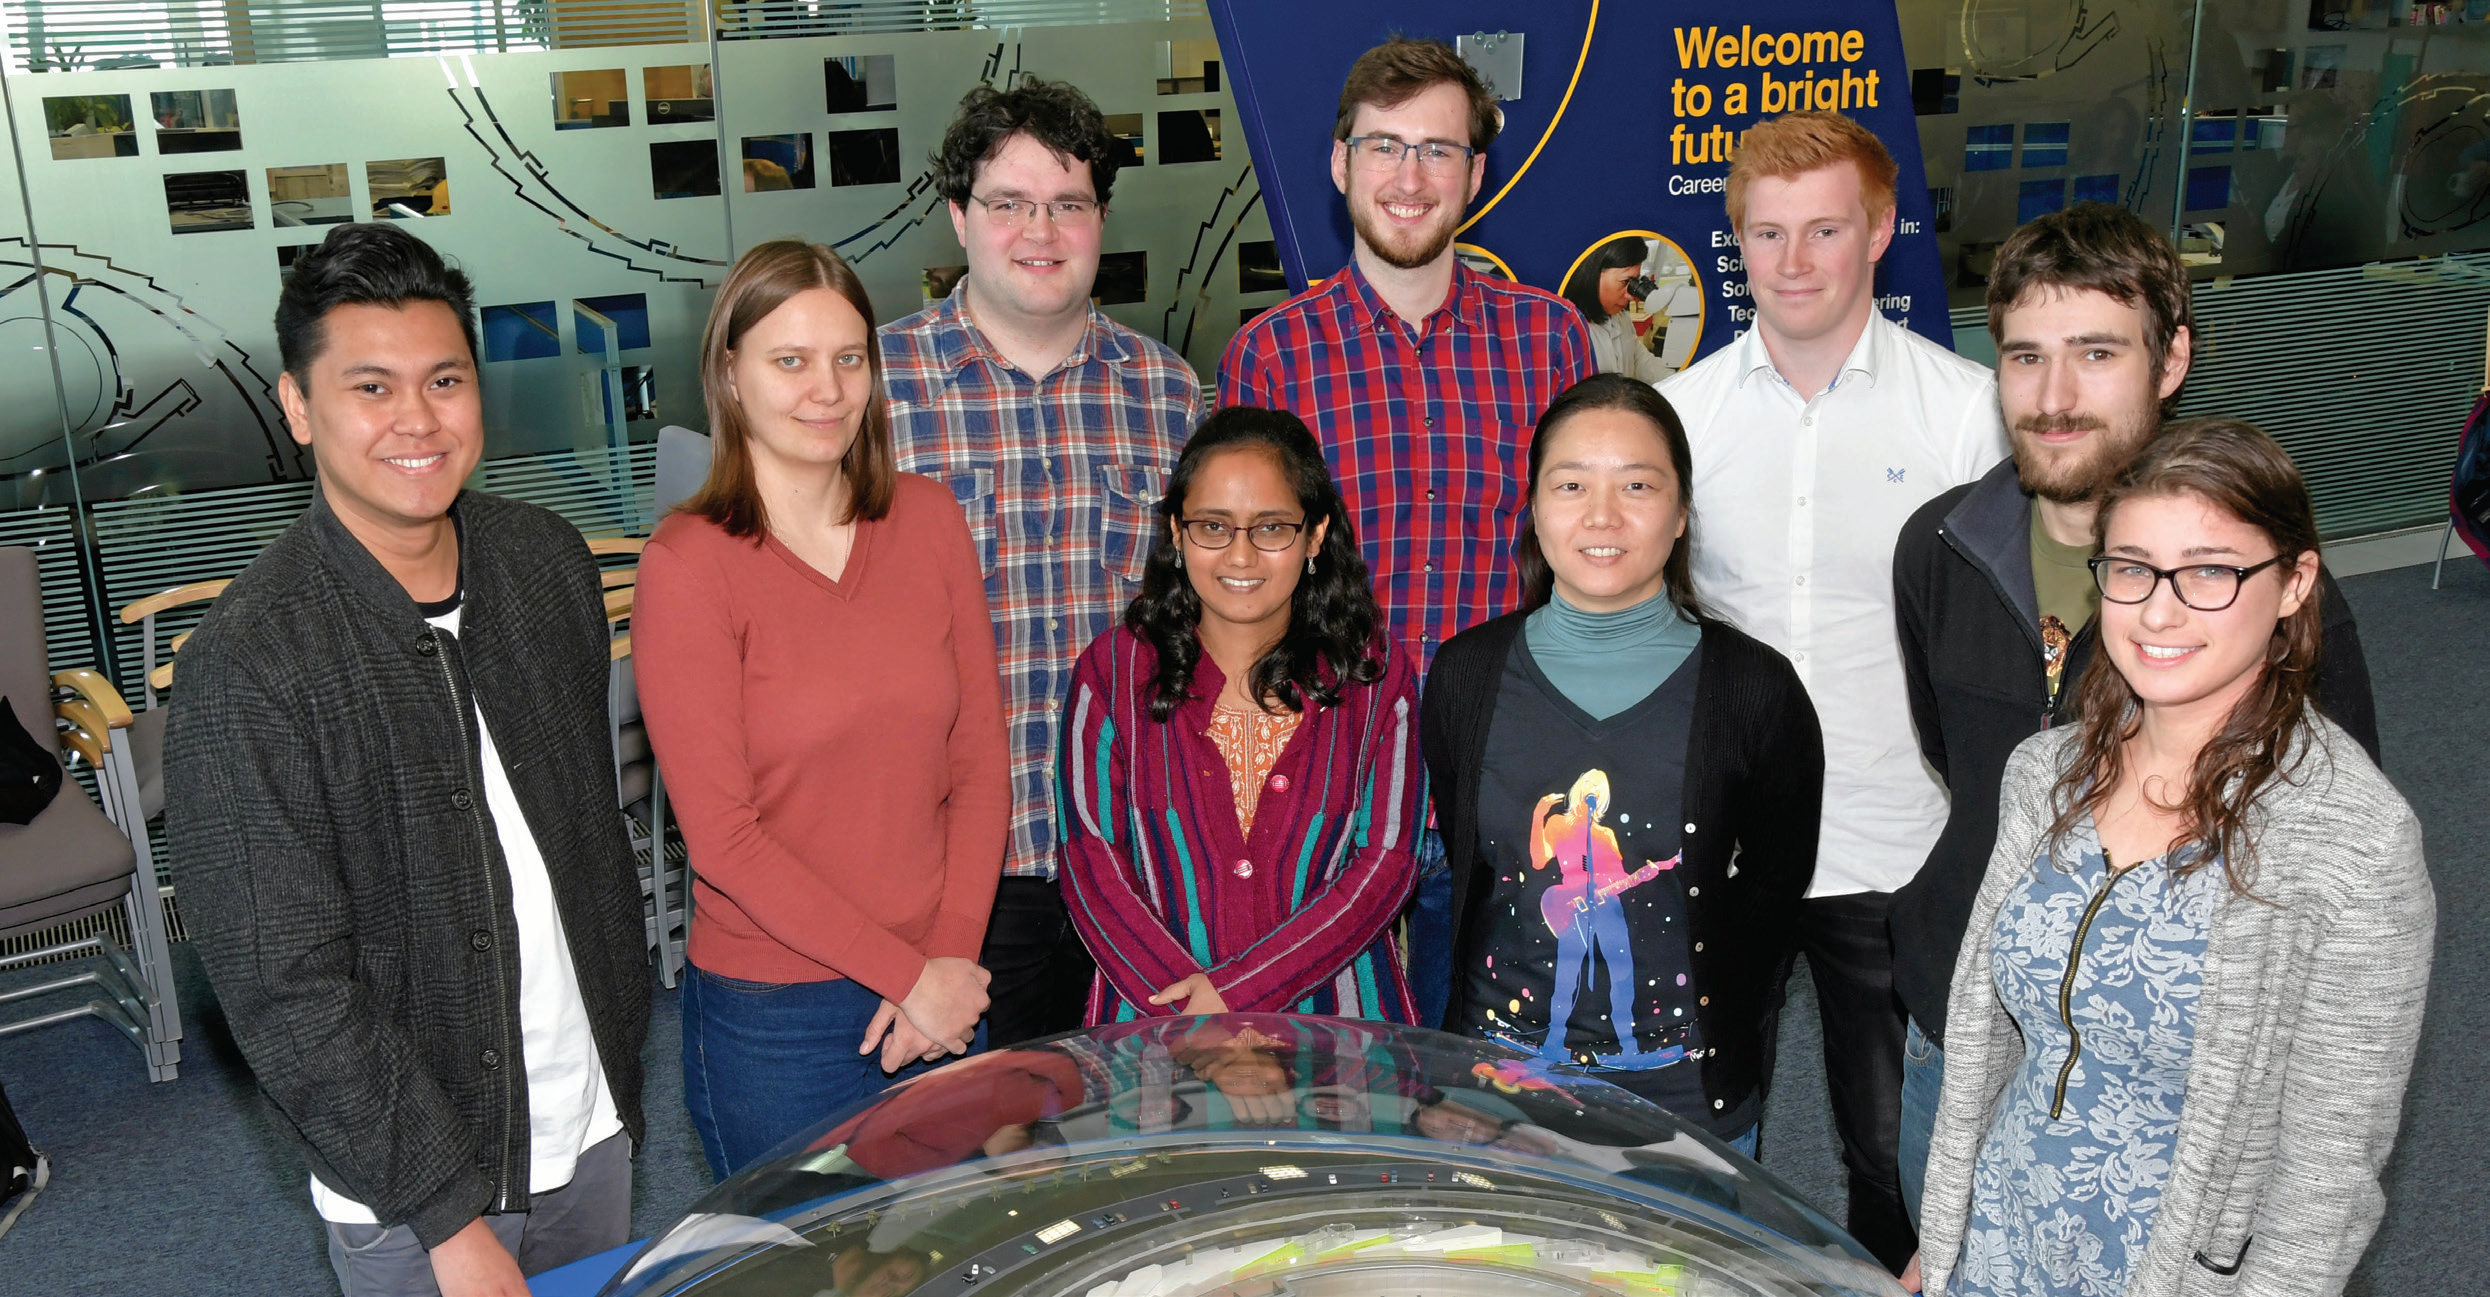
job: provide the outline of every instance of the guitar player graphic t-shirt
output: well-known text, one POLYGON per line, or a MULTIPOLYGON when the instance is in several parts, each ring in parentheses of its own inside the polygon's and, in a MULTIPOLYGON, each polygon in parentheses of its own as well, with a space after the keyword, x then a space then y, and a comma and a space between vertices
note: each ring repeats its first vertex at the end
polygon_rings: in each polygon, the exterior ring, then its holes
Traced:
POLYGON ((1517 635, 1497 697, 1480 779, 1479 854, 1486 889, 1473 909, 1464 1031, 1590 1070, 1710 1129, 1718 1119, 1753 1121, 1753 1114, 1714 1114, 1705 1098, 1697 1061, 1704 1048, 1696 1013, 1701 989, 1691 982, 1686 885, 1679 870, 1679 809, 1701 652, 1698 648, 1644 699, 1603 720, 1595 719, 1553 685, 1517 635))

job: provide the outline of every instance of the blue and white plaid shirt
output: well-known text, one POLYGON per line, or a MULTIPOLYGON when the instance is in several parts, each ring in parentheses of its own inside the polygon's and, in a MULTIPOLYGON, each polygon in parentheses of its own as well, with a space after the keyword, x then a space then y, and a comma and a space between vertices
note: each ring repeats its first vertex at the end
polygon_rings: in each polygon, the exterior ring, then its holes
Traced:
POLYGON ((948 298, 879 331, 897 467, 947 483, 967 517, 986 577, 1002 681, 1014 794, 1006 875, 1053 877, 1057 845, 1049 797, 1060 710, 1079 653, 1119 620, 1139 584, 1150 546, 1153 512, 1184 442, 1202 414, 1200 384, 1188 364, 1169 348, 1093 310, 1084 336, 1058 369, 1034 379, 1011 365, 988 343, 964 309, 965 280, 948 298))

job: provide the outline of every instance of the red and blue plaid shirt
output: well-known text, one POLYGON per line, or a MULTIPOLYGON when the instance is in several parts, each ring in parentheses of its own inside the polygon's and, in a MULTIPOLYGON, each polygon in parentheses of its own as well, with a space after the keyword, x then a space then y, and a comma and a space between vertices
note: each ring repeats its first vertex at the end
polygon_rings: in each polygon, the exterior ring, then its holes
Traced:
POLYGON ((1445 639, 1516 606, 1513 546, 1527 495, 1527 454, 1536 420, 1560 391, 1596 371, 1593 345, 1583 319, 1570 303, 1541 289, 1480 276, 1457 264, 1445 303, 1414 326, 1395 315, 1353 264, 1326 281, 1253 318, 1232 340, 1219 367, 1219 402, 1289 410, 1304 419, 1323 447, 1354 523, 1388 626, 1423 670, 1445 639))
POLYGON ((1060 712, 1079 653, 1114 624, 1139 586, 1165 481, 1201 412, 1200 384, 1188 364, 1171 349, 1093 310, 1088 329, 1063 364, 1042 377, 1030 378, 995 351, 962 308, 962 290, 879 331, 896 466, 949 484, 967 517, 985 575, 1001 676, 1013 782, 1013 806, 1006 874, 1052 878, 1058 845, 1049 801, 1060 712))

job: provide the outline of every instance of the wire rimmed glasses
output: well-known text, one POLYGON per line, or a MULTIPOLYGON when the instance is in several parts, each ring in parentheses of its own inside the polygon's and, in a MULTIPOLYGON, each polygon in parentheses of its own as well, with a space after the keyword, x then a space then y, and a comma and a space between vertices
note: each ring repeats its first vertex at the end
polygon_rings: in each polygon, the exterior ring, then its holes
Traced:
POLYGON ((2212 612, 2230 608, 2248 578, 2283 561, 2282 554, 2246 567, 2217 564, 2195 564, 2175 569, 2164 569, 2130 558, 2102 555, 2087 561, 2102 598, 2123 605, 2142 604, 2151 598, 2155 588, 2167 579, 2180 603, 2194 610, 2212 612))
POLYGON ((1179 524, 1193 545, 1204 550, 1223 550, 1228 548, 1241 529, 1248 535, 1249 542, 1255 549, 1269 553, 1283 552, 1294 546, 1307 523, 1267 521, 1240 528, 1225 521, 1213 519, 1183 519, 1179 524))
POLYGON ((1099 215, 1103 206, 1093 199, 1062 199, 1043 201, 1009 197, 988 200, 971 194, 968 199, 983 209, 992 223, 1009 228, 1017 228, 1031 223, 1040 209, 1045 209, 1057 227, 1087 225, 1099 215))
POLYGON ((1363 170, 1378 173, 1397 171, 1406 157, 1415 153, 1422 171, 1439 176, 1456 175, 1466 170, 1475 151, 1471 146, 1436 140, 1406 142, 1390 136, 1370 135, 1349 138, 1346 142, 1351 155, 1363 170))

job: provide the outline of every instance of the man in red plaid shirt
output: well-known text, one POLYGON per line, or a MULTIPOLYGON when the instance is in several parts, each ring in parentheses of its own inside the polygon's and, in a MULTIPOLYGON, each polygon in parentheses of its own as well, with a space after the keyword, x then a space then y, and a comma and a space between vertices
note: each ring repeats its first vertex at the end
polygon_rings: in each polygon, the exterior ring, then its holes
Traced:
POLYGON ((1057 891, 1051 789, 1061 706, 1079 653, 1116 622, 1139 586, 1166 477, 1201 412, 1198 379, 1174 351, 1102 314, 1091 302, 1119 149, 1094 103, 1076 87, 1026 78, 1004 92, 983 86, 966 95, 937 156, 940 185, 969 270, 947 298, 879 332, 897 466, 950 484, 966 515, 984 567, 1005 698, 1014 804, 1003 875, 979 962, 991 972, 988 1038, 994 1048, 1079 1026, 1093 968, 1057 891))
MULTIPOLYGON (((1343 85, 1332 153, 1332 178, 1345 197, 1355 236, 1352 264, 1305 292, 1259 315, 1234 337, 1219 368, 1219 402, 1294 411, 1315 431, 1345 497, 1390 627, 1422 670, 1445 639, 1516 606, 1512 553, 1526 499, 1527 451, 1535 422, 1557 393, 1597 369, 1588 327, 1572 304, 1546 291, 1475 274, 1456 260, 1452 239, 1485 177, 1485 151, 1501 124, 1493 94, 1450 45, 1397 37, 1361 55, 1343 85)), ((1422 836, 1419 889, 1410 930, 1411 975, 1422 1023, 1440 1018, 1450 978, 1449 885, 1440 841, 1432 829, 1422 836)))

